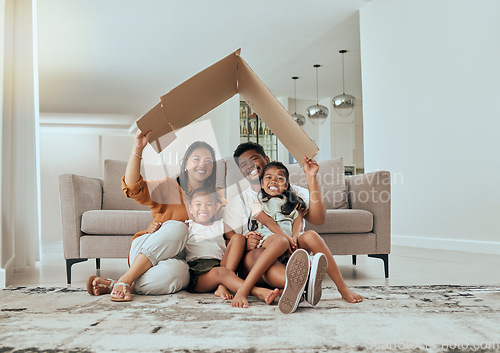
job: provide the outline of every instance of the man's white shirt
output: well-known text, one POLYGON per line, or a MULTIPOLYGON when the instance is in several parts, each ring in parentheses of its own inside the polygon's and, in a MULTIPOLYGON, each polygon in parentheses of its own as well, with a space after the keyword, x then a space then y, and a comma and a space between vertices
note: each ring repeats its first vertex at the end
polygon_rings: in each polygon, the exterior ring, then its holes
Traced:
MULTIPOLYGON (((229 201, 225 208, 223 221, 226 225, 237 233, 241 234, 245 234, 249 231, 248 224, 249 217, 251 216, 252 205, 258 198, 258 193, 249 187, 229 201)), ((305 203, 309 206, 309 191, 301 186, 291 185, 292 189, 297 195, 303 199, 305 203)))

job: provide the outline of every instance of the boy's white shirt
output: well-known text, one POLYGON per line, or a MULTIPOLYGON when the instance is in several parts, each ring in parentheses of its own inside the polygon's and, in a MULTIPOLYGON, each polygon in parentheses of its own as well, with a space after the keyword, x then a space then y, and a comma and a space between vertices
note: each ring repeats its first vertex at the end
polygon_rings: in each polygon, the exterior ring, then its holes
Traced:
POLYGON ((186 260, 189 262, 198 259, 216 259, 221 260, 226 249, 226 244, 223 236, 224 232, 224 225, 222 220, 215 221, 212 225, 202 225, 191 220, 188 220, 189 232, 188 239, 185 247, 186 251, 186 260))
MULTIPOLYGON (((245 234, 249 231, 248 226, 248 219, 252 213, 252 206, 254 202, 258 200, 258 193, 249 187, 229 201, 224 210, 224 215, 223 219, 225 224, 231 229, 240 234, 245 234)), ((302 198, 307 205, 309 205, 309 191, 301 186, 291 185, 292 189, 298 196, 302 198)), ((303 226, 305 226, 305 220, 303 226)))

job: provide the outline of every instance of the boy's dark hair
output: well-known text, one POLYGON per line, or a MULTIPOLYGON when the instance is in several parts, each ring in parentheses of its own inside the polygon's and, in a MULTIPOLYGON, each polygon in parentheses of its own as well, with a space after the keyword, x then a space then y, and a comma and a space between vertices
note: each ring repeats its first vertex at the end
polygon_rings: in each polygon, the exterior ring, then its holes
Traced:
POLYGON ((263 147, 260 144, 250 141, 249 142, 245 142, 238 145, 233 154, 233 158, 234 158, 236 164, 239 166, 238 158, 244 153, 250 150, 254 150, 259 154, 265 158, 267 157, 263 147))
POLYGON ((215 203, 219 203, 220 199, 216 189, 210 187, 204 186, 198 188, 193 190, 188 194, 190 204, 194 196, 201 193, 212 195, 215 203))
POLYGON ((185 192, 189 191, 188 190, 188 174, 186 169, 186 165, 187 161, 191 155, 195 150, 199 148, 203 148, 207 149, 210 153, 212 158, 213 165, 211 174, 204 182, 204 186, 215 189, 217 169, 216 167, 215 152, 212 146, 207 143, 203 141, 196 141, 189 146, 181 160, 180 167, 181 170, 177 180, 178 183, 185 192))
MULTIPOLYGON (((288 188, 279 196, 286 200, 285 204, 283 204, 281 211, 283 214, 288 215, 295 209, 300 212, 306 210, 307 206, 304 200, 300 197, 292 190, 289 180, 289 172, 285 165, 280 162, 272 161, 265 166, 260 176, 261 183, 266 171, 270 168, 274 167, 278 168, 285 173, 285 178, 288 183, 288 188)), ((261 187, 261 193, 262 201, 264 202, 268 201, 271 197, 261 187)))

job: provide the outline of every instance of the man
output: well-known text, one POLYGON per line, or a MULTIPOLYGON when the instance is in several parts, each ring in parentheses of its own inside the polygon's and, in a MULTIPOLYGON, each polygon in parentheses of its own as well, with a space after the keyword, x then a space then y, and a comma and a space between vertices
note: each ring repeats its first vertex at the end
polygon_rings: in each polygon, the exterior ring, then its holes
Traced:
MULTIPOLYGON (((230 236, 238 231, 247 238, 247 252, 244 257, 243 268, 250 272, 258 260, 264 249, 256 247, 260 240, 260 235, 255 231, 250 231, 248 227, 252 204, 257 198, 258 193, 261 189, 260 176, 264 168, 270 161, 261 145, 251 142, 239 144, 233 155, 234 159, 242 174, 249 182, 251 187, 245 190, 239 195, 233 198, 226 207, 224 219, 226 235, 230 236)), ((292 188, 309 206, 305 219, 312 224, 321 225, 326 219, 326 208, 320 190, 317 178, 319 166, 314 160, 304 157, 304 170, 309 190, 293 185, 292 188)), ((361 302, 364 298, 350 289, 344 281, 331 252, 322 238, 316 232, 310 232, 298 237, 298 247, 304 249, 309 253, 323 253, 328 261, 327 272, 336 285, 339 292, 346 301, 353 303, 361 302)), ((272 287, 284 288, 287 278, 284 264, 276 260, 261 277, 265 282, 272 287)), ((316 305, 321 295, 321 275, 308 281, 306 290, 310 293, 316 287, 320 292, 313 295, 307 295, 307 299, 312 305, 316 305)), ((302 295, 302 291, 296 295, 302 295)))

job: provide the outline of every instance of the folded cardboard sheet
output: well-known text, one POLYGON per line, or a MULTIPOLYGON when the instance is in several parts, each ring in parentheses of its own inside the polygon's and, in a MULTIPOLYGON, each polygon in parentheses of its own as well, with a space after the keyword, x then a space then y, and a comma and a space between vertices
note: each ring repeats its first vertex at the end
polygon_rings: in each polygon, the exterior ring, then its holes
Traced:
POLYGON ((147 113, 137 121, 138 128, 143 132, 152 131, 149 141, 158 154, 175 139, 175 131, 191 123, 238 93, 266 124, 300 164, 302 167, 304 155, 312 159, 319 150, 317 146, 293 119, 288 112, 241 57, 238 50, 192 77, 161 97, 161 101, 147 113))

